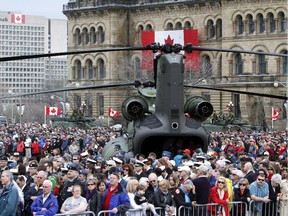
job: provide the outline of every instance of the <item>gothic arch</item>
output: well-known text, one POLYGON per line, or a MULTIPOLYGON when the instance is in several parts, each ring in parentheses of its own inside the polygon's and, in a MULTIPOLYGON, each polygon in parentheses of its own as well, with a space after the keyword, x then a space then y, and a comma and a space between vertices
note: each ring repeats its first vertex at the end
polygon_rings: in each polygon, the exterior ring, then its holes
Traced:
POLYGON ((283 44, 279 44, 274 50, 273 53, 279 53, 284 50, 288 50, 288 44, 286 43, 281 43, 283 44))

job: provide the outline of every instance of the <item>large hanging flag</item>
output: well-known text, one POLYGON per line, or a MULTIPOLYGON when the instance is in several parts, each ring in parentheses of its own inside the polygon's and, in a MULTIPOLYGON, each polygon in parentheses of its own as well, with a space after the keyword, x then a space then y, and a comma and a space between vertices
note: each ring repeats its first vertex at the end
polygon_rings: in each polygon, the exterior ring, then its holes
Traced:
POLYGON ((55 107, 53 107, 45 106, 45 115, 61 115, 62 112, 61 108, 55 107))
POLYGON ((277 120, 280 116, 280 115, 277 109, 273 107, 272 108, 272 121, 275 120, 277 120))
POLYGON ((111 117, 115 118, 119 116, 120 112, 118 111, 113 110, 110 108, 108 108, 108 116, 111 117))
MULTIPOLYGON (((173 45, 176 44, 180 44, 184 46, 190 43, 194 46, 198 46, 198 30, 176 30, 174 31, 143 31, 142 34, 142 46, 146 46, 151 44, 154 43, 160 43, 160 45, 168 44, 169 43, 173 45)), ((198 51, 193 51, 192 53, 182 52, 186 57, 184 61, 186 70, 198 70, 199 66, 198 57, 198 51)), ((145 50, 147 51, 142 51, 142 69, 145 70, 153 70, 153 63, 154 55, 152 51, 149 51, 145 50)))
POLYGON ((18 104, 17 105, 17 111, 19 115, 23 116, 25 108, 25 104, 20 104, 22 105, 18 104))
POLYGON ((25 15, 19 14, 11 14, 11 22, 17 24, 25 24, 25 15))

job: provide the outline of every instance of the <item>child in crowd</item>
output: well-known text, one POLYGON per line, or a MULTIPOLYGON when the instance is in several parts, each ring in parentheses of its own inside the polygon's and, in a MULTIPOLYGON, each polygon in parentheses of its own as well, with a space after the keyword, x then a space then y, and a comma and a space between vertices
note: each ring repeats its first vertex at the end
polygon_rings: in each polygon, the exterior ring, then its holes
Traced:
POLYGON ((135 195, 135 200, 136 204, 141 206, 143 209, 143 216, 146 216, 146 211, 149 210, 153 213, 154 216, 159 216, 159 214, 157 213, 153 204, 147 202, 147 200, 145 196, 146 187, 143 185, 138 185, 136 189, 137 191, 135 195))

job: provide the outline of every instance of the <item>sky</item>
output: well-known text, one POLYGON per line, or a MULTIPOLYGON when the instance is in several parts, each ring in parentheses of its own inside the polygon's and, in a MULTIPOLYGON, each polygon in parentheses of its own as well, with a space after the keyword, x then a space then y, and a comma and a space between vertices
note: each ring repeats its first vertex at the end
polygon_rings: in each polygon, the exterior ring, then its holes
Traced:
POLYGON ((63 4, 67 4, 70 0, 0 0, 0 11, 9 11, 22 12, 22 14, 27 15, 36 15, 43 16, 47 18, 58 19, 67 19, 65 15, 62 12, 63 8, 63 4))

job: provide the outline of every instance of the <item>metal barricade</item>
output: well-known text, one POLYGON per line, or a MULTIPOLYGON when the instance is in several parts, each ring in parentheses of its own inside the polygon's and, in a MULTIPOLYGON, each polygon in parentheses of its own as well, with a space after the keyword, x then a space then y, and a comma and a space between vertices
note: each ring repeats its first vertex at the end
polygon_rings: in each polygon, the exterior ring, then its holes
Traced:
POLYGON ((95 216, 94 212, 90 211, 84 211, 86 212, 76 213, 61 213, 54 215, 57 216, 95 216))
POLYGON ((271 201, 267 203, 261 202, 257 202, 251 201, 249 204, 249 211, 250 215, 248 216, 282 216, 282 214, 280 214, 279 201, 279 199, 277 202, 271 201))
MULTIPOLYGON (((129 216, 142 216, 143 214, 143 210, 141 209, 130 209, 125 213, 119 214, 122 216, 122 215, 129 216)), ((108 214, 112 212, 111 210, 103 210, 99 212, 97 216, 110 216, 115 214, 108 214)), ((165 215, 165 213, 164 209, 159 207, 155 207, 156 212, 160 215, 165 215)), ((153 216, 153 213, 149 210, 148 210, 146 215, 149 216, 153 216)))

